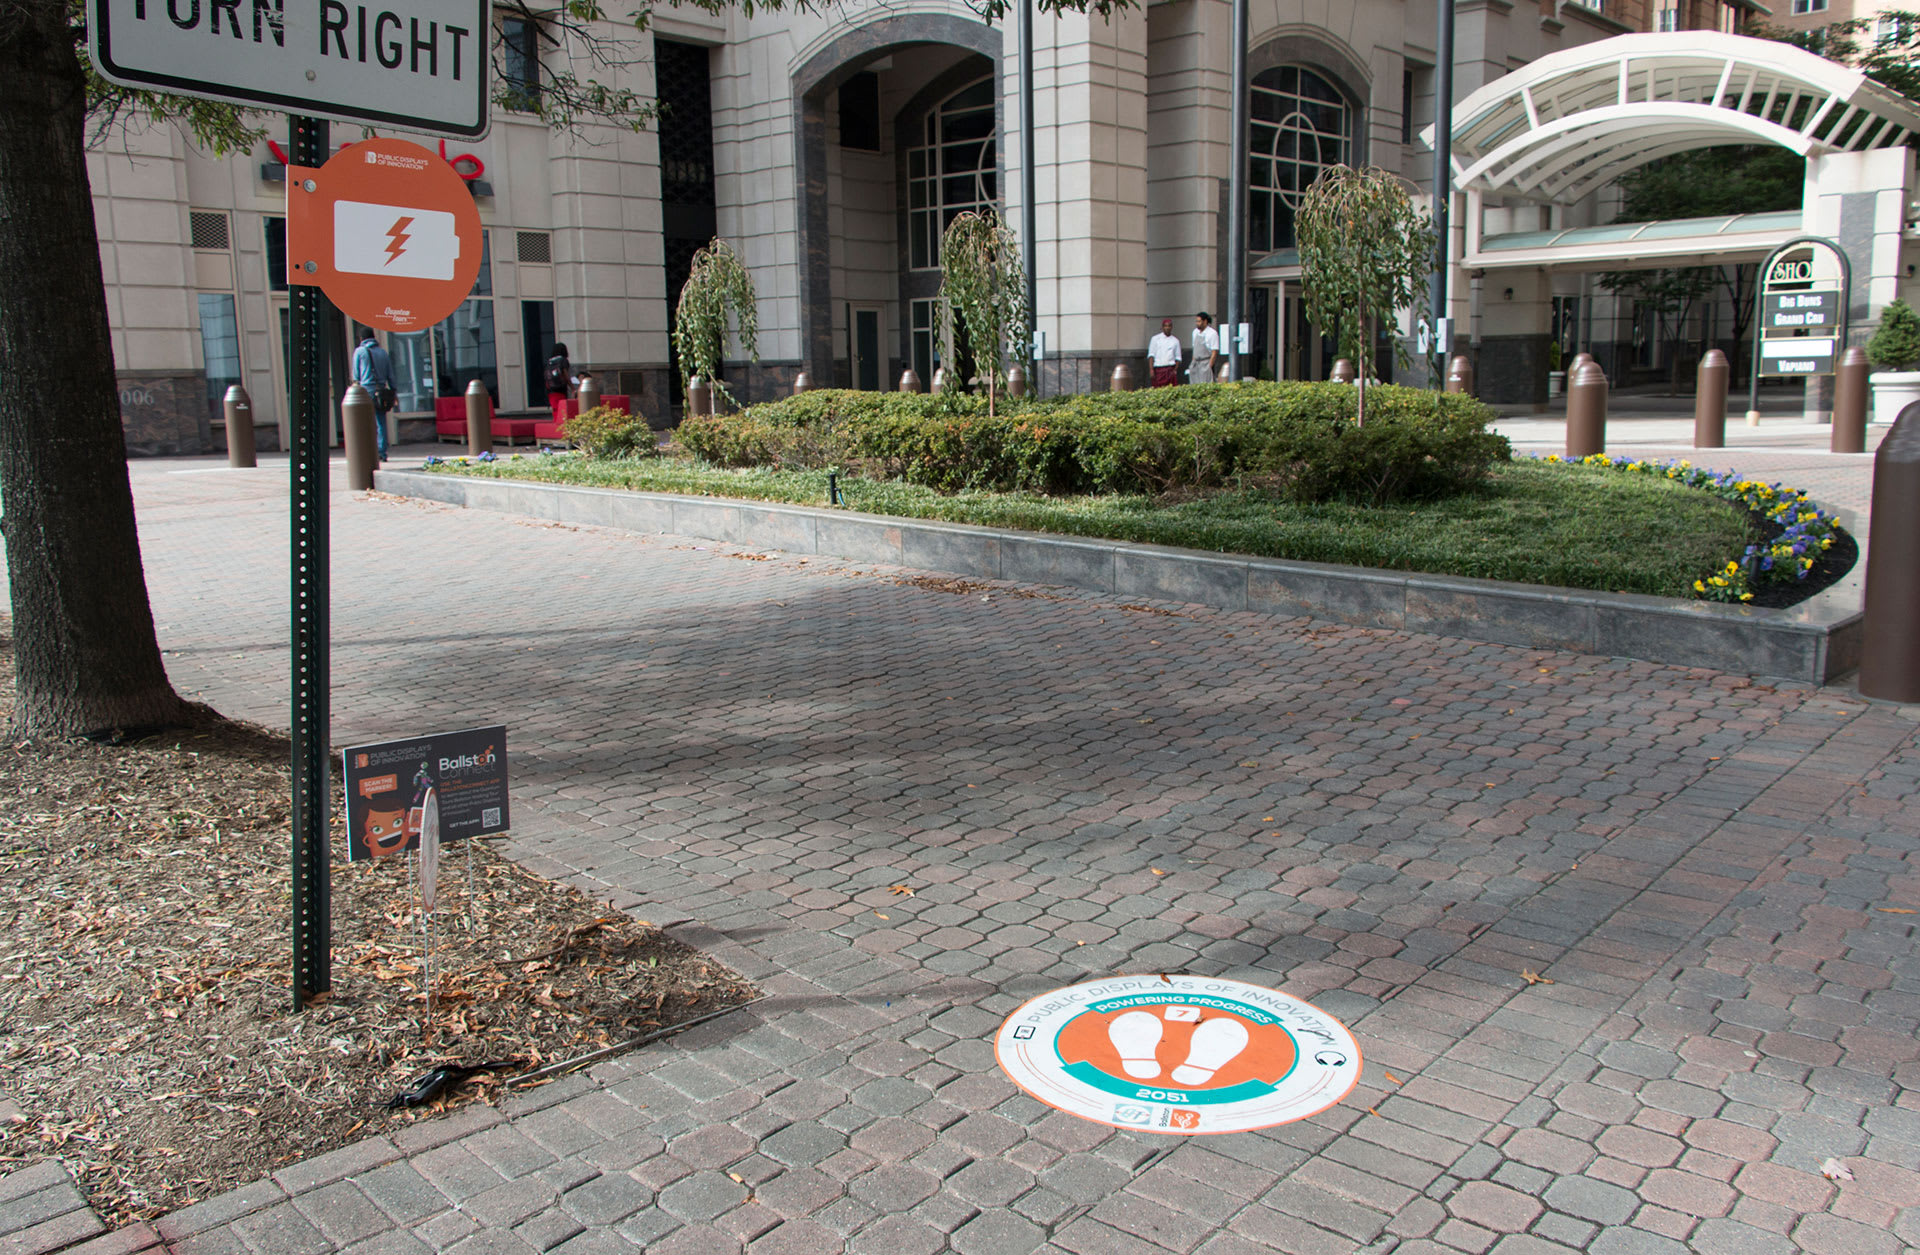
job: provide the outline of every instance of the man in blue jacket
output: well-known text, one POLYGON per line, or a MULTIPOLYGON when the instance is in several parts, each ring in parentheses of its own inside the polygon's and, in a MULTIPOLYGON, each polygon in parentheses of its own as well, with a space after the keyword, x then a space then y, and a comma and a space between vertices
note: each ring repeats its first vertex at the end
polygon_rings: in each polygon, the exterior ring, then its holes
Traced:
POLYGON ((377 460, 384 463, 388 452, 386 417, 397 401, 397 394, 393 384, 391 360, 386 350, 380 346, 370 329, 362 326, 359 330, 361 339, 353 354, 351 366, 353 380, 366 389, 373 397, 376 413, 375 425, 377 460))

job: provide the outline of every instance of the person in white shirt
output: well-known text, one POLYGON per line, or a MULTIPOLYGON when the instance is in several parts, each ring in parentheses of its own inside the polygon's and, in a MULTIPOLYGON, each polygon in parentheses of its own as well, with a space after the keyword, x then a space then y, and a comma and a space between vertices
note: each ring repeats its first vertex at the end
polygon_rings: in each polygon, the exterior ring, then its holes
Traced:
POLYGON ((1195 318, 1195 328, 1192 334, 1192 360, 1188 372, 1189 382, 1197 384, 1214 382, 1220 344, 1218 332, 1212 327, 1210 314, 1202 310, 1195 318))
POLYGON ((1172 386, 1178 382, 1178 369, 1182 355, 1182 348, 1177 338, 1172 333, 1172 319, 1166 318, 1162 320, 1160 333, 1150 339, 1147 352, 1150 366, 1151 382, 1152 387, 1172 386))

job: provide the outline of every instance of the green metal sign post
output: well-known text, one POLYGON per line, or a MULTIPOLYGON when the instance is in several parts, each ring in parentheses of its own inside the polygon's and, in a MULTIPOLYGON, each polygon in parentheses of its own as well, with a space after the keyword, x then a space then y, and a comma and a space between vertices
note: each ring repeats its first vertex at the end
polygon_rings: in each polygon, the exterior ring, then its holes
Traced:
MULTIPOLYGON (((329 639, 328 378, 324 339, 327 299, 318 287, 291 285, 289 294, 291 327, 290 410, 292 440, 290 510, 292 787, 291 792, 293 1004, 295 1012, 331 988, 330 951, 329 766, 329 639)), ((292 164, 310 167, 322 165, 328 156, 330 126, 326 120, 296 116, 292 120, 289 152, 292 164)))

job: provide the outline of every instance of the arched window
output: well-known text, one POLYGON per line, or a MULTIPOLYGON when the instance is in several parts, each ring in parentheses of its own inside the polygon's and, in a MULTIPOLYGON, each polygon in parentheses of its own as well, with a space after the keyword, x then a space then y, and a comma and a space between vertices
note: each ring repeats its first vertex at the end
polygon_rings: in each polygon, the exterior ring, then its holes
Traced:
POLYGON ((1301 195, 1325 168, 1350 161, 1353 110, 1341 92, 1325 77, 1304 67, 1282 66, 1260 72, 1250 89, 1249 249, 1255 256, 1295 246, 1294 215, 1301 195))
POLYGON ((907 153, 909 184, 908 194, 909 266, 915 270, 939 267, 939 243, 947 226, 962 212, 997 204, 997 163, 994 80, 987 77, 955 93, 926 116, 921 144, 907 153))

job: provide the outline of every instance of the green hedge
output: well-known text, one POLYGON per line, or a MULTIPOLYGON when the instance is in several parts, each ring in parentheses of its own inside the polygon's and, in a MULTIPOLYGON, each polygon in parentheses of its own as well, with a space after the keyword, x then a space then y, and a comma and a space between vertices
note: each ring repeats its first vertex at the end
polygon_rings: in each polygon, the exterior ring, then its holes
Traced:
POLYGON ((687 419, 676 438, 692 454, 715 466, 802 470, 841 465, 943 491, 1033 491, 1052 495, 1173 491, 1235 484, 1273 488, 1296 500, 1381 502, 1450 495, 1482 483, 1491 464, 1510 457, 1507 440, 1485 429, 1493 413, 1471 398, 1387 385, 1370 387, 1366 426, 1354 424, 1355 390, 1340 384, 1254 382, 1001 402, 990 418, 983 398, 827 390, 813 392, 728 415, 687 419))

